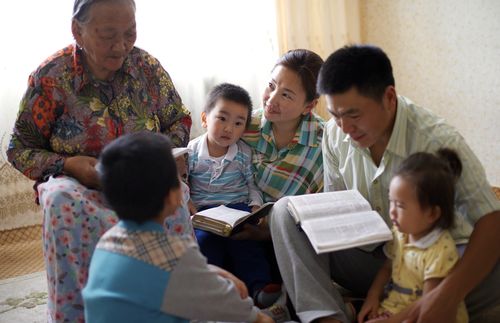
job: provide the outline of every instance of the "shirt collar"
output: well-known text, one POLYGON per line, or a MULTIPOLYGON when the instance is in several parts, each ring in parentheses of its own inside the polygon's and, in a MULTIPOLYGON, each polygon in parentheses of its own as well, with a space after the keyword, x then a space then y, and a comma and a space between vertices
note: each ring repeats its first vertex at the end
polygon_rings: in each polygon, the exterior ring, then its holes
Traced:
POLYGON ((397 100, 397 105, 396 116, 393 129, 386 150, 391 152, 399 156, 404 158, 408 155, 406 142, 407 138, 407 130, 408 116, 408 108, 407 103, 403 97, 398 95, 397 100))
MULTIPOLYGON (((318 123, 322 123, 312 112, 302 116, 299 126, 296 131, 294 137, 290 143, 291 146, 297 143, 303 145, 303 146, 318 147, 320 144, 317 132, 318 127, 318 123)), ((261 130, 263 137, 266 141, 271 142, 272 123, 267 120, 262 113, 261 124, 261 130)))
POLYGON ((148 220, 142 223, 138 223, 132 220, 127 220, 123 219, 118 222, 118 226, 123 228, 129 231, 154 231, 163 232, 164 230, 163 226, 157 222, 156 222, 152 220, 148 220))
MULTIPOLYGON (((202 160, 213 160, 213 156, 212 158, 209 153, 207 139, 208 141, 208 134, 206 133, 202 135, 200 148, 198 154, 198 158, 202 160)), ((226 161, 233 161, 236 156, 238 149, 237 143, 235 143, 228 147, 228 150, 223 160, 226 161)))
MULTIPOLYGON (((406 246, 412 246, 421 249, 426 249, 433 245, 440 237, 443 232, 442 228, 437 227, 423 237, 416 241, 412 243, 408 242, 406 246)), ((407 234, 403 234, 405 235, 405 240, 408 241, 408 238, 407 234)))

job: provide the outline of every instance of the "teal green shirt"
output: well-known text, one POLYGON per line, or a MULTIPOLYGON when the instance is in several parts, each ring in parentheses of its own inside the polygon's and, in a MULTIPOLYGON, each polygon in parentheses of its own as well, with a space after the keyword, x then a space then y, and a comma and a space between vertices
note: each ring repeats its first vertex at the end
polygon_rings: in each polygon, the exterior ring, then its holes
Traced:
POLYGON ((375 165, 368 149, 358 147, 355 142, 336 125, 333 119, 326 124, 322 143, 325 175, 325 191, 352 189, 357 189, 370 203, 373 209, 379 212, 386 222, 390 225, 388 192, 390 180, 395 170, 406 157, 413 153, 421 151, 434 152, 443 147, 454 149, 458 154, 463 164, 463 170, 457 185, 455 201, 456 215, 456 225, 451 231, 452 235, 457 243, 466 242, 471 234, 474 224, 484 215, 500 209, 500 203, 495 197, 487 180, 483 167, 463 138, 456 130, 430 111, 417 106, 405 97, 399 96, 398 101, 396 118, 393 131, 387 147, 379 166, 375 165))

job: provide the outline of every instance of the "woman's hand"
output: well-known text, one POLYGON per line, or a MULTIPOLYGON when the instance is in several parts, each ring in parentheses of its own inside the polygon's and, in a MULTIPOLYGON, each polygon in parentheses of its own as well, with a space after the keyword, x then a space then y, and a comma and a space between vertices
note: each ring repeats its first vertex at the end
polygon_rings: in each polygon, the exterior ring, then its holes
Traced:
POLYGON ((89 188, 94 189, 100 189, 100 183, 97 172, 95 166, 98 162, 96 158, 87 156, 73 156, 65 159, 64 166, 64 172, 70 176, 78 180, 82 184, 89 188))
POLYGON ((232 239, 239 240, 253 240, 264 241, 271 240, 271 236, 267 220, 267 216, 262 218, 257 225, 247 224, 244 225, 241 231, 231 236, 232 239))

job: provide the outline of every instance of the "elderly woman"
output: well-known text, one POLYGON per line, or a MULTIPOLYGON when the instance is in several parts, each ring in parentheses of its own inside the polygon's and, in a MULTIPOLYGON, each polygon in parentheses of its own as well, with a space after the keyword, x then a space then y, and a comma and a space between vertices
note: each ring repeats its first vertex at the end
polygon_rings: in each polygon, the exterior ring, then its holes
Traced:
POLYGON ((105 145, 122 134, 144 130, 168 134, 176 146, 185 146, 188 142, 191 123, 190 114, 183 105, 168 74, 154 57, 134 46, 136 38, 135 5, 134 0, 76 0, 73 8, 72 31, 76 43, 61 50, 41 64, 39 68, 30 75, 28 88, 22 100, 8 152, 8 157, 11 164, 28 177, 36 181, 39 200, 44 210, 43 233, 44 252, 49 290, 48 311, 49 321, 83 321, 83 304, 80 292, 86 282, 90 257, 100 236, 116 222, 116 216, 103 202, 99 187, 99 182, 95 167, 97 157, 105 145))

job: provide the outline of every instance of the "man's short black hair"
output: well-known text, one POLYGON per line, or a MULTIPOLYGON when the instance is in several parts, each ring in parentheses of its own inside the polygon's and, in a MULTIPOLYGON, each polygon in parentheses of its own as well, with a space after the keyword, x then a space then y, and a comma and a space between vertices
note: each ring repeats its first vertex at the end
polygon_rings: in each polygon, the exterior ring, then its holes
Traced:
POLYGON ((222 99, 235 102, 244 106, 247 108, 247 114, 246 127, 248 127, 251 121, 252 109, 253 107, 250 95, 245 89, 237 85, 229 83, 221 83, 212 88, 212 89, 208 95, 206 103, 204 108, 204 112, 208 115, 212 110, 215 106, 218 100, 222 99))
POLYGON ((335 94, 342 94, 354 87, 362 95, 373 99, 379 102, 381 101, 387 87, 395 84, 391 63, 388 57, 380 48, 369 45, 354 45, 352 46, 346 46, 332 53, 327 59, 320 70, 317 87, 320 94, 330 95, 335 94))
POLYGON ((166 135, 144 131, 122 136, 115 140, 105 147, 100 157, 99 174, 104 195, 111 207, 120 219, 129 219, 140 223, 157 217, 163 209, 165 199, 172 189, 179 188, 180 183, 178 177, 175 160, 172 154, 172 147, 170 141, 166 135))

